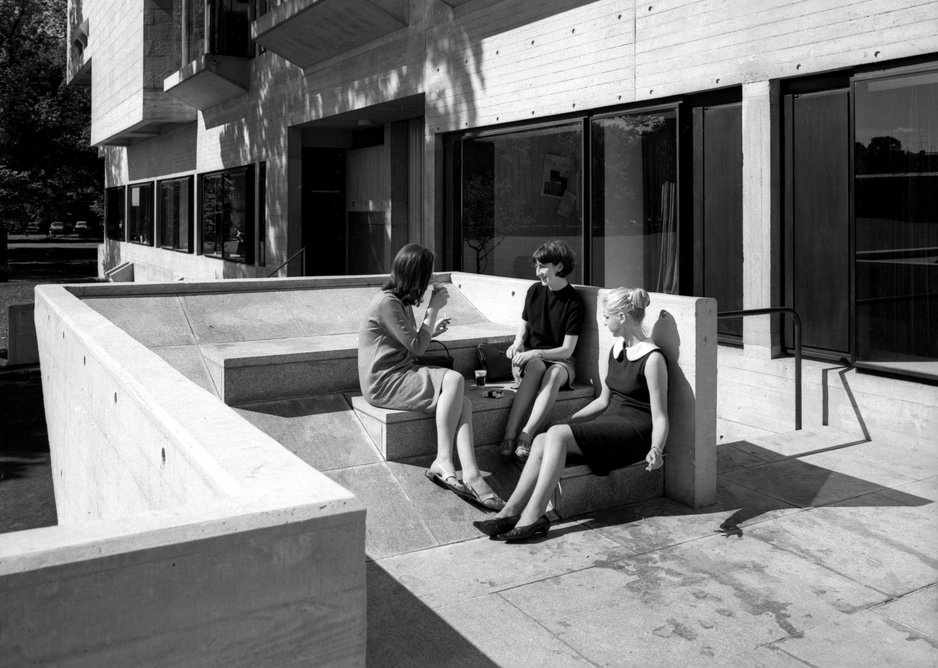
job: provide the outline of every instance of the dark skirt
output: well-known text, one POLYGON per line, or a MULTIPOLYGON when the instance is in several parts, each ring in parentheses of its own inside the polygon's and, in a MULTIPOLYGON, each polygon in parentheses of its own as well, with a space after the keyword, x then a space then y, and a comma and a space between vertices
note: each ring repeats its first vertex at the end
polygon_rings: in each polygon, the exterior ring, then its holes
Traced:
POLYGON ((644 460, 650 448, 652 429, 651 417, 649 413, 623 405, 618 405, 609 409, 599 416, 587 422, 568 424, 586 463, 595 475, 604 476, 613 470, 625 467, 644 460))

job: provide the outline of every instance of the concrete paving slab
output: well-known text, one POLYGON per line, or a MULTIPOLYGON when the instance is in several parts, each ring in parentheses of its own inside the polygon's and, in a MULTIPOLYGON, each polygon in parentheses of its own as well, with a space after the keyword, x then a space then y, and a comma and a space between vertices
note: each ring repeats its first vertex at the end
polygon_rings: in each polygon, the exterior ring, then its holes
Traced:
POLYGON ((316 469, 324 472, 347 467, 380 462, 381 458, 342 395, 326 395, 241 405, 233 409, 316 469))
POLYGON ((235 292, 218 294, 187 294, 180 297, 197 343, 216 343, 234 341, 259 340, 303 336, 303 330, 283 301, 272 297, 268 292, 235 292))
POLYGON ((220 396, 204 363, 198 347, 194 343, 190 345, 152 347, 153 351, 188 379, 214 395, 220 396))
POLYGON ((836 617, 827 623, 807 630, 799 637, 787 638, 773 645, 813 666, 868 666, 906 668, 934 668, 938 663, 938 644, 906 626, 882 617, 871 611, 860 611, 853 615, 836 617))
POLYGON ((375 562, 367 562, 366 569, 367 610, 368 627, 366 653, 366 665, 373 667, 441 666, 493 668, 497 665, 481 651, 475 638, 465 636, 447 622, 375 562))
POLYGON ((934 584, 878 606, 873 609, 876 613, 905 626, 930 639, 933 644, 938 644, 938 586, 934 584))
POLYGON ((89 298, 83 300, 88 307, 98 312, 147 347, 166 346, 177 346, 194 344, 195 340, 179 297, 175 295, 169 296, 148 295, 136 297, 132 296, 89 298))
POLYGON ((404 493, 395 477, 384 463, 379 463, 324 472, 330 478, 356 495, 367 508, 366 521, 366 557, 372 560, 437 546, 437 542, 413 508, 409 499, 404 493))
POLYGON ((790 504, 802 507, 821 506, 876 491, 882 488, 884 484, 840 473, 798 458, 792 458, 757 466, 731 471, 723 475, 721 479, 752 489, 790 504))
POLYGON ((918 506, 901 505, 887 496, 874 493, 833 505, 789 515, 751 527, 749 535, 769 543, 889 596, 900 596, 935 582, 938 578, 938 559, 933 548, 938 544, 938 521, 933 504, 918 506))
POLYGON ((853 435, 828 427, 819 427, 758 437, 749 441, 761 450, 785 457, 791 457, 826 449, 857 445, 864 442, 853 435))
POLYGON ((937 474, 937 471, 930 473, 926 469, 920 473, 911 465, 900 466, 902 457, 888 451, 884 446, 871 443, 865 443, 849 449, 846 455, 833 451, 800 457, 800 461, 859 479, 866 480, 884 487, 890 487, 937 474), (897 460, 890 463, 889 459, 897 460))
POLYGON ((696 511, 666 498, 655 499, 607 512, 588 522, 589 526, 636 553, 648 552, 719 534, 728 537, 741 537, 745 527, 793 512, 800 512, 799 508, 726 481, 719 481, 717 491, 717 503, 696 511))
MULTIPOLYGON (((411 502, 411 510, 418 515, 437 541, 441 544, 478 538, 480 534, 472 525, 472 521, 484 519, 494 514, 462 499, 453 493, 428 480, 425 473, 435 456, 423 456, 395 462, 388 462, 388 467, 411 502)), ((477 462, 487 482, 506 501, 517 480, 519 471, 512 463, 502 461, 496 446, 481 446, 476 448, 477 462)), ((462 478, 461 470, 456 474, 462 478)))
POLYGON ((921 500, 926 499, 930 501, 938 503, 938 476, 906 484, 898 485, 891 488, 883 489, 880 493, 908 505, 921 505, 921 500))
POLYGON ((325 288, 313 290, 285 290, 276 293, 276 298, 284 304, 307 336, 346 332, 357 333, 362 314, 379 289, 373 286, 365 287, 347 287, 325 288))
POLYGON ((766 645, 737 655, 720 662, 721 666, 728 668, 796 668, 800 667, 817 668, 794 657, 783 650, 773 645, 766 645))
POLYGON ((483 536, 477 539, 382 559, 379 563, 388 573, 433 610, 463 600, 467 600, 584 569, 596 563, 613 562, 630 553, 627 549, 599 533, 588 529, 583 523, 574 521, 554 524, 547 540, 518 544, 509 544, 493 541, 483 536))
POLYGON ((763 464, 770 461, 753 453, 740 445, 731 443, 717 446, 717 475, 738 469, 763 464))
POLYGON ((642 555, 634 555, 512 589, 501 595, 588 659, 600 665, 718 665, 731 657, 773 641, 799 634, 812 627, 882 600, 882 594, 759 540, 731 540, 713 537, 642 555))

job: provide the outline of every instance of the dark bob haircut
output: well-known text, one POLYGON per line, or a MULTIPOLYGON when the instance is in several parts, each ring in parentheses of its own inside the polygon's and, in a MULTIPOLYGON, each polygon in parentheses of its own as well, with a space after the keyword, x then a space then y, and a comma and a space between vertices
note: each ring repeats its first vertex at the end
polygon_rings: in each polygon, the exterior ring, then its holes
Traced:
POLYGON ((382 289, 390 291, 401 300, 404 305, 414 305, 419 304, 432 276, 434 257, 433 253, 419 244, 409 244, 402 247, 394 258, 390 275, 382 289))
POLYGON ((571 273, 575 266, 575 261, 574 254, 564 242, 557 240, 553 240, 545 243, 535 250, 532 256, 532 261, 543 264, 558 264, 562 266, 558 271, 557 275, 561 277, 565 277, 571 273))

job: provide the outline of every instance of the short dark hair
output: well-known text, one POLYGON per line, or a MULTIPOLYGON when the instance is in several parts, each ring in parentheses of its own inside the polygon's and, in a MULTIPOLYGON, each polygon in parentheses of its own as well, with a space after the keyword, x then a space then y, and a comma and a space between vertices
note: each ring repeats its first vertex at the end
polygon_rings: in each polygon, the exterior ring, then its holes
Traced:
POLYGON ((399 250, 393 261, 390 275, 382 289, 389 290, 402 301, 403 305, 412 305, 419 304, 432 276, 434 259, 433 253, 419 244, 407 244, 399 250))
POLYGON ((532 255, 532 261, 543 264, 559 264, 563 266, 557 273, 558 276, 565 277, 573 271, 575 264, 575 256, 568 246, 564 242, 557 240, 553 240, 546 242, 536 249, 532 255))

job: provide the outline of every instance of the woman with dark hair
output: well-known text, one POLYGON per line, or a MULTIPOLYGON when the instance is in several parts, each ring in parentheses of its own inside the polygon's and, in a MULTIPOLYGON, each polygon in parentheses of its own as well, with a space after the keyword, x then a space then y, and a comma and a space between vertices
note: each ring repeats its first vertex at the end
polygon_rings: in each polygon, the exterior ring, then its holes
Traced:
POLYGON ((429 250, 417 244, 409 244, 400 249, 393 261, 391 274, 368 308, 359 330, 358 361, 360 385, 364 398, 372 405, 388 409, 434 411, 437 430, 437 456, 425 474, 429 479, 462 497, 490 510, 498 510, 505 504, 483 479, 475 458, 472 428, 472 405, 464 393, 464 377, 456 371, 441 367, 415 366, 414 358, 424 353, 432 338, 446 331, 447 321, 437 321, 440 310, 448 303, 449 296, 446 287, 434 285, 422 324, 417 328, 413 308, 420 303, 432 277, 434 256, 429 250), (454 442, 462 468, 463 480, 457 478, 453 457, 454 442))
POLYGON ((583 300, 566 278, 574 270, 574 256, 568 246, 560 241, 548 241, 535 250, 532 257, 538 282, 531 285, 526 295, 522 315, 522 321, 514 341, 507 349, 506 356, 511 359, 517 375, 522 377, 511 407, 500 449, 502 456, 514 455, 523 461, 529 456, 532 440, 554 404, 559 390, 572 385, 575 376, 573 355, 584 320, 583 300))
POLYGON ((645 460, 647 472, 660 468, 669 431, 667 406, 668 382, 666 359, 660 349, 649 339, 642 323, 650 300, 647 292, 640 288, 617 288, 606 295, 603 306, 606 327, 616 339, 609 353, 607 373, 601 394, 589 404, 575 413, 566 422, 555 424, 534 439, 532 453, 526 462, 515 489, 504 508, 492 519, 474 522, 474 526, 494 540, 518 543, 549 532, 550 522, 545 513, 548 502, 559 480, 569 453, 581 454, 594 474, 604 476, 611 471, 645 460))

